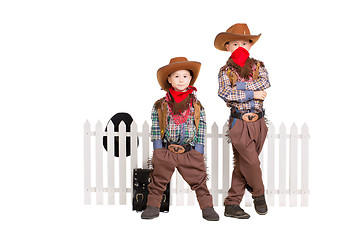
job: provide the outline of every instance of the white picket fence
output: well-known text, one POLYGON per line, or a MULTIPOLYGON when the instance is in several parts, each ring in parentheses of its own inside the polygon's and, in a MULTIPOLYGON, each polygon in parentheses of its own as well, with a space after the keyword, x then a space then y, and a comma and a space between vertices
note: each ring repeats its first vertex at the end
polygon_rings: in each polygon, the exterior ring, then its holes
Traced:
MULTIPOLYGON (((126 132, 126 127, 124 121, 119 124, 119 132, 114 132, 114 127, 111 121, 107 126, 107 133, 99 120, 95 127, 95 131, 91 131, 89 120, 84 123, 84 204, 91 204, 92 194, 96 199, 96 204, 102 204, 106 202, 111 205, 117 203, 122 204, 131 204, 132 194, 132 176, 134 168, 148 168, 148 162, 152 154, 152 144, 150 140, 150 134, 148 122, 144 122, 140 133, 136 123, 132 123, 130 132, 126 132), (119 136, 119 157, 114 157, 114 136, 119 136), (131 138, 131 155, 126 157, 126 136, 131 138), (103 136, 107 136, 108 152, 103 148, 103 136)), ((284 124, 280 124, 279 133, 275 133, 275 126, 270 122, 267 138, 260 156, 261 165, 266 193, 267 202, 269 206, 274 206, 277 197, 279 206, 296 206, 300 197, 302 206, 308 206, 309 184, 308 178, 309 168, 309 131, 307 125, 303 124, 300 135, 296 124, 292 125, 288 134, 284 124)), ((232 150, 225 136, 227 128, 225 123, 220 134, 218 127, 215 122, 211 127, 211 132, 206 135, 205 153, 207 160, 207 166, 210 179, 207 184, 213 197, 214 205, 222 204, 229 188, 233 168, 232 159, 232 150)), ((171 191, 170 204, 174 206, 174 198, 177 205, 192 205, 197 204, 194 193, 184 181, 176 170, 171 181, 171 191)), ((252 199, 250 193, 246 191, 245 198, 245 206, 252 206, 252 199)))

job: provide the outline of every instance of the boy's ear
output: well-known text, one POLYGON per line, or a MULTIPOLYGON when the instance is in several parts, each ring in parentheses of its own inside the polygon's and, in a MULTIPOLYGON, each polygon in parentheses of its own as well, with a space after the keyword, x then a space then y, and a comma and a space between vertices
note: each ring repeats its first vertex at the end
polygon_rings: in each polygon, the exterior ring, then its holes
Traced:
POLYGON ((229 50, 229 44, 227 44, 229 43, 225 44, 225 48, 226 48, 228 52, 229 50))

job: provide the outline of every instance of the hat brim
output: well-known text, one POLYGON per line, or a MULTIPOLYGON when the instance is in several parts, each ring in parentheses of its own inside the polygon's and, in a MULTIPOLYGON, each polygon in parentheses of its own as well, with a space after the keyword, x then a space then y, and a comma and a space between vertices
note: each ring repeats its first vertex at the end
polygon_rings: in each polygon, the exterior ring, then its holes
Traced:
POLYGON ((231 33, 223 32, 221 33, 219 33, 216 37, 214 43, 215 48, 216 48, 223 51, 227 51, 225 44, 226 43, 230 41, 241 40, 251 40, 253 41, 252 44, 255 44, 258 39, 260 38, 261 34, 257 35, 240 35, 231 33))
POLYGON ((201 63, 200 62, 192 61, 183 61, 185 62, 180 62, 172 63, 163 67, 160 68, 157 72, 157 77, 159 84, 163 90, 167 90, 169 88, 169 84, 167 79, 170 74, 176 71, 181 70, 190 70, 192 73, 192 79, 189 85, 193 85, 198 77, 201 65, 201 63))

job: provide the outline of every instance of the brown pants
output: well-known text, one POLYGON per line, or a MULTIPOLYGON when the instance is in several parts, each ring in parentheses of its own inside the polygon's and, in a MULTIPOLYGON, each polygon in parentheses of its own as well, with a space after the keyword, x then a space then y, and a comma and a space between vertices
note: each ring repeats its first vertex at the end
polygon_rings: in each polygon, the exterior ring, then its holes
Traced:
POLYGON ((262 173, 260 167, 259 155, 262 149, 267 133, 267 127, 264 118, 262 118, 252 123, 246 122, 240 119, 237 119, 234 126, 230 131, 230 138, 232 143, 234 158, 234 169, 232 175, 231 187, 230 188, 227 196, 224 202, 225 205, 239 205, 245 192, 245 186, 248 185, 253 189, 252 194, 254 196, 261 196, 264 192, 264 187, 262 179, 262 173))
POLYGON ((152 162, 154 169, 150 176, 151 178, 151 182, 148 186, 149 193, 147 203, 148 206, 160 207, 162 195, 171 179, 171 177, 176 167, 183 178, 190 186, 193 191, 194 189, 201 209, 209 207, 213 207, 212 197, 207 187, 206 182, 207 179, 206 168, 203 155, 197 151, 193 150, 180 154, 176 154, 166 149, 162 148, 154 150, 152 162))

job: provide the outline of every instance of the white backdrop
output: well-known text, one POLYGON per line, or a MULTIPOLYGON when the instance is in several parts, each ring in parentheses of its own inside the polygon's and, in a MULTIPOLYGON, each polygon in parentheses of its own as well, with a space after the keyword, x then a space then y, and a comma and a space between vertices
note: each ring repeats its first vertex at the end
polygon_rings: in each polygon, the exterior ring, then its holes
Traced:
POLYGON ((359 77, 356 73, 359 62, 358 6, 356 1, 170 1, 14 1, 0 2, 0 78, 1 82, 0 167, 0 201, 1 239, 66 239, 124 239, 124 234, 135 238, 182 239, 190 237, 256 237, 275 236, 280 239, 302 239, 306 237, 347 237, 357 235, 355 221, 349 218, 359 215, 359 163, 358 138, 360 132, 357 120, 359 77), (230 54, 214 49, 213 42, 216 35, 237 22, 247 22, 252 34, 263 34, 250 52, 251 56, 264 61, 269 72, 271 85, 265 104, 268 116, 278 128, 282 121, 289 127, 294 122, 301 126, 305 121, 310 129, 310 195, 308 208, 271 207, 267 216, 258 216, 251 207, 246 209, 252 217, 245 221, 223 217, 223 205, 216 208, 221 217, 220 222, 205 222, 198 207, 172 207, 171 212, 151 221, 142 221, 138 213, 132 212, 129 206, 83 206, 83 124, 87 118, 94 125, 98 119, 105 123, 117 112, 129 112, 138 123, 149 121, 152 103, 164 95, 157 83, 156 70, 167 64, 172 57, 182 56, 203 63, 196 85, 199 97, 205 107, 209 126, 215 121, 220 125, 224 124, 229 112, 224 103, 217 95, 217 73, 230 54))

